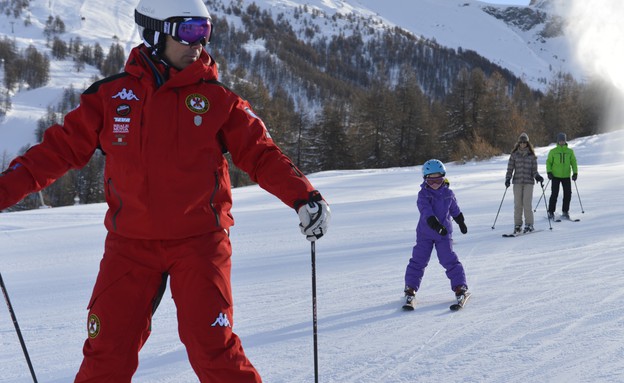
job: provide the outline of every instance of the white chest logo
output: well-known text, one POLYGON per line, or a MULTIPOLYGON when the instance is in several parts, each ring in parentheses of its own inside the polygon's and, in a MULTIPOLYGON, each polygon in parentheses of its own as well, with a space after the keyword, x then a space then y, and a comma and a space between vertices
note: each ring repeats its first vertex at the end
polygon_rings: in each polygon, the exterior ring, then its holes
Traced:
POLYGON ((123 100, 139 100, 137 96, 134 94, 132 90, 129 90, 129 91, 125 88, 124 87, 121 91, 111 98, 119 98, 123 100))

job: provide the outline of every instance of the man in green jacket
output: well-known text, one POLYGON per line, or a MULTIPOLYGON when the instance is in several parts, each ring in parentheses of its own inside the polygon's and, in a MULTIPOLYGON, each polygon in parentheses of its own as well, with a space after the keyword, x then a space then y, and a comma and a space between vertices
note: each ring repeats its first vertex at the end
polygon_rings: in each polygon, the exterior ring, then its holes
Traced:
POLYGON ((569 219, 569 207, 572 194, 570 176, 575 182, 578 175, 577 163, 574 151, 568 147, 566 133, 559 133, 557 136, 557 143, 556 147, 550 150, 546 162, 546 167, 548 178, 552 181, 551 192, 548 209, 548 215, 550 219, 554 219, 554 214, 558 197, 560 185, 562 185, 563 191, 562 218, 569 219))

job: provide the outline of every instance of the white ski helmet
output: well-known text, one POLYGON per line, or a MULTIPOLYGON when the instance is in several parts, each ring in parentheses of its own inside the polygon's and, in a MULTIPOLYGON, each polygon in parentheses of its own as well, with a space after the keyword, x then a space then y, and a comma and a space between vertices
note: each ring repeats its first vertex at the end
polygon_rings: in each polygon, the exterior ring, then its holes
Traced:
POLYGON ((180 29, 182 22, 197 19, 207 20, 207 24, 203 25, 203 32, 205 35, 200 39, 204 47, 210 40, 212 27, 211 22, 211 17, 205 5, 202 0, 140 0, 135 10, 135 21, 138 27, 139 33, 146 46, 152 49, 157 53, 160 49, 164 47, 164 35, 170 35, 179 41, 185 44, 194 43, 199 40, 191 41, 186 41, 180 38, 180 29))

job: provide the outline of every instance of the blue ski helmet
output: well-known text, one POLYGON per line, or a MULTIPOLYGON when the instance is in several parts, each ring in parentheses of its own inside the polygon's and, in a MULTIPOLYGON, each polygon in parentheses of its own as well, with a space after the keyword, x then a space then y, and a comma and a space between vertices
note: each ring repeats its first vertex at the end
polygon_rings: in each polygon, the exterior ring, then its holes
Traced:
POLYGON ((446 173, 446 170, 444 164, 440 161, 436 159, 432 159, 427 161, 423 164, 423 165, 422 169, 423 177, 427 177, 428 175, 436 173, 441 173, 443 177, 446 173))

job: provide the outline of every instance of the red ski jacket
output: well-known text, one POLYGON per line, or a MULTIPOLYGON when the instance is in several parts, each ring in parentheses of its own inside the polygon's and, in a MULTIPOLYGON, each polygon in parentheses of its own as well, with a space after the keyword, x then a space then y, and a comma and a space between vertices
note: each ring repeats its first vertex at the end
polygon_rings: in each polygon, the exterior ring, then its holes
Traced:
POLYGON ((253 181, 291 207, 296 208, 307 201, 314 192, 313 186, 272 141, 263 123, 254 113, 248 103, 218 82, 217 68, 213 59, 203 50, 199 60, 180 71, 170 68, 167 81, 163 81, 163 66, 151 60, 145 46, 141 45, 132 50, 123 73, 96 82, 81 95, 80 105, 65 116, 63 125, 55 125, 46 130, 43 141, 12 162, 7 172, 0 176, 0 210, 11 206, 30 193, 46 187, 70 169, 84 167, 98 147, 105 155, 105 192, 108 209, 104 223, 109 231, 129 238, 146 239, 178 239, 229 228, 235 222, 230 212, 232 203, 231 188, 225 152, 229 152, 235 165, 250 175, 253 181))

